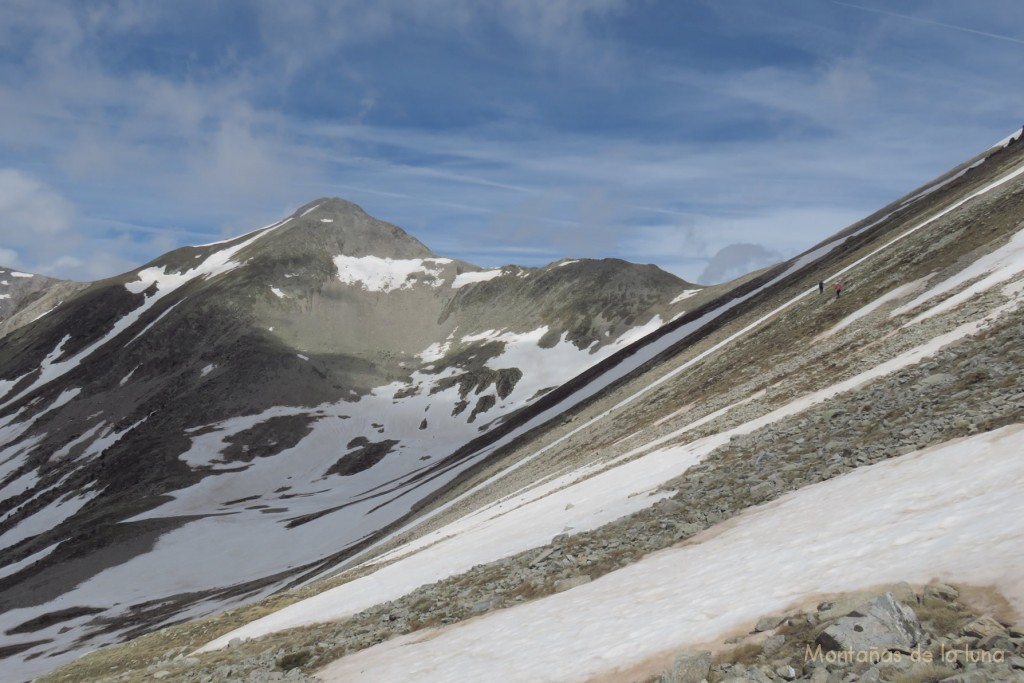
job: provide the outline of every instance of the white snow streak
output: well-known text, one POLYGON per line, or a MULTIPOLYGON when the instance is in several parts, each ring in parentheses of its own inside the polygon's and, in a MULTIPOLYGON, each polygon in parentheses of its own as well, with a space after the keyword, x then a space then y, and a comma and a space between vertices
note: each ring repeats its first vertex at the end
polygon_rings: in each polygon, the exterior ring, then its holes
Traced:
POLYGON ((948 293, 968 282, 977 278, 982 278, 963 290, 925 311, 904 325, 913 325, 921 321, 952 309, 978 294, 1015 277, 1024 271, 1024 229, 1014 234, 1007 244, 992 252, 981 257, 953 276, 939 283, 906 304, 894 310, 891 315, 896 316, 912 310, 924 303, 948 293))
POLYGON ((699 293, 702 290, 698 289, 687 289, 682 292, 671 301, 669 305, 673 305, 699 293))
POLYGON ((42 559, 53 551, 60 543, 55 543, 18 561, 0 568, 0 579, 14 574, 24 568, 29 566, 35 562, 42 559))
POLYGON ((461 288, 466 285, 490 280, 501 276, 503 271, 500 269, 489 270, 461 273, 456 276, 451 285, 453 289, 461 288))
POLYGON ((42 313, 34 318, 29 322, 34 322, 40 319, 50 313, 61 305, 64 301, 60 301, 53 307, 42 313))

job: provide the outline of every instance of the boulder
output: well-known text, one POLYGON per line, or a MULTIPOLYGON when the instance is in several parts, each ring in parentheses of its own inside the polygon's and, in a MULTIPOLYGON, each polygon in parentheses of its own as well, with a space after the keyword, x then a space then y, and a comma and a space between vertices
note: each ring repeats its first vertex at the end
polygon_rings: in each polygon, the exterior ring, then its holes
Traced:
POLYGON ((942 600, 948 602, 954 602, 959 596, 959 592, 954 588, 945 584, 939 583, 933 583, 926 586, 923 592, 923 596, 927 598, 932 598, 942 600))
POLYGON ((828 683, 829 679, 829 672, 825 667, 815 668, 810 677, 810 683, 828 683))
POLYGON ((942 386, 952 382, 957 378, 949 373, 939 373, 935 373, 920 380, 919 385, 923 387, 942 386))
POLYGON ((762 644, 762 651, 767 657, 771 657, 782 649, 785 643, 785 636, 777 634, 766 638, 762 644))
POLYGON ((672 669, 672 676, 670 680, 674 683, 699 683, 708 677, 712 663, 712 655, 710 651, 688 651, 679 654, 675 659, 672 669))
POLYGON ((754 631, 759 632, 769 631, 775 629, 785 621, 786 617, 777 615, 761 616, 756 625, 754 631))
POLYGON ((787 664, 785 665, 781 665, 775 668, 775 674, 784 680, 791 681, 797 678, 799 674, 793 666, 787 664))
POLYGON ((922 631, 919 621, 911 608, 896 601, 891 593, 886 593, 867 604, 863 611, 855 611, 839 619, 818 636, 817 643, 826 649, 843 651, 852 650, 856 652, 868 651, 874 648, 884 651, 891 650, 909 651, 918 644, 922 631))
POLYGON ((1000 623, 990 616, 986 615, 978 618, 966 625, 963 629, 964 635, 980 639, 985 639, 994 636, 1004 636, 1008 635, 1006 630, 1000 623))

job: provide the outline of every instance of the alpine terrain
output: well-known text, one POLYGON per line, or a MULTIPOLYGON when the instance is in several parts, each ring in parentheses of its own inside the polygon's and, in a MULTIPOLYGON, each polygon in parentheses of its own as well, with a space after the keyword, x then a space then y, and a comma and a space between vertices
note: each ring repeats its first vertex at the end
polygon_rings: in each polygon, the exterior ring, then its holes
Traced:
POLYGON ((489 454, 469 445, 510 431, 517 415, 543 410, 554 388, 715 295, 653 267, 612 260, 562 260, 543 268, 482 268, 436 255, 406 233, 337 198, 314 201, 280 222, 230 241, 176 250, 132 272, 87 286, 11 271, 0 348, 0 621, 6 670, 21 678, 43 672, 85 651, 265 595, 315 576, 373 542, 488 461, 489 454))
POLYGON ((0 337, 3 520, 2 667, 11 681, 239 681, 945 681, 1024 680, 1024 130, 790 260, 722 287, 699 289, 651 267, 612 261, 559 261, 543 269, 483 269, 435 256, 415 240, 338 199, 313 202, 282 222, 225 243, 180 249, 117 279, 90 284, 41 317, 0 337))

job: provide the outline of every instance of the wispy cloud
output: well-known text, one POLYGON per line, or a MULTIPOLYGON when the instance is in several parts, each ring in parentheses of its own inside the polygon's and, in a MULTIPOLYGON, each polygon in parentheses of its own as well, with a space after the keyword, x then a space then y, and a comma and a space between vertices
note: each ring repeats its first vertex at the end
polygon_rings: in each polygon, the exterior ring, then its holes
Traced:
POLYGON ((989 32, 929 19, 923 17, 904 14, 882 9, 862 6, 837 0, 832 0, 833 4, 875 14, 897 18, 921 24, 949 29, 988 38, 1024 45, 1024 39, 996 33, 989 32))
POLYGON ((439 253, 497 266, 506 258, 532 265, 566 256, 617 256, 659 264, 693 280, 723 248, 743 243, 788 256, 991 144, 1019 125, 1024 96, 1017 88, 1021 41, 1002 29, 1022 12, 1015 0, 990 0, 983 8, 911 2, 897 13, 865 3, 756 2, 706 3, 546 0, 428 0, 256 2, 239 9, 220 3, 141 3, 121 0, 91 5, 64 0, 11 0, 0 15, 0 220, 0 258, 13 254, 20 267, 78 279, 109 275, 184 243, 208 241, 266 223, 321 194, 340 194, 410 231, 439 253), (60 240, 45 239, 43 230, 59 231, 60 240))

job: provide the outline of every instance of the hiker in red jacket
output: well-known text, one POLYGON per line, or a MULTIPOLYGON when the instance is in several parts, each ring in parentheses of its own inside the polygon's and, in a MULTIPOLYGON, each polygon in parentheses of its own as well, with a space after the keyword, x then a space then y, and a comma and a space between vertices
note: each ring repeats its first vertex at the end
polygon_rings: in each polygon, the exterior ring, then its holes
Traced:
POLYGON ((843 289, 843 287, 842 283, 837 281, 834 286, 836 294, 836 297, 838 300, 843 289))

